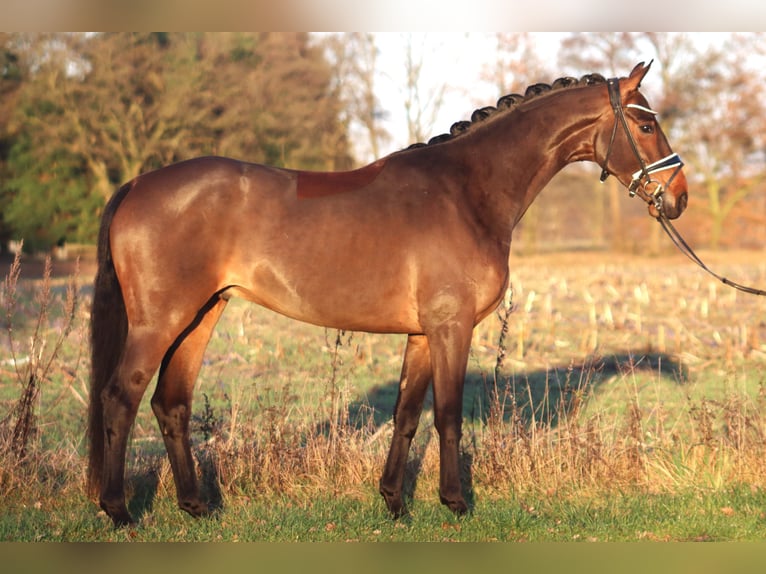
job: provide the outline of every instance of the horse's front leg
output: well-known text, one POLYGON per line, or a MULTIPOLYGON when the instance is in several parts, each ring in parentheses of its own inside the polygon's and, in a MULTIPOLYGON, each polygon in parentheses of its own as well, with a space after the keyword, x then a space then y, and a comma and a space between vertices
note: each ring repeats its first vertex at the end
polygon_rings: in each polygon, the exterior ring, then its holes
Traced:
POLYGON ((412 440, 417 429, 425 396, 432 374, 429 346, 426 337, 422 335, 409 335, 401 373, 398 396, 394 412, 394 430, 389 453, 379 485, 379 489, 386 502, 389 511, 396 517, 403 515, 405 510, 402 498, 402 492, 407 458, 412 440))
POLYGON ((460 473, 460 456, 459 451, 462 428, 462 412, 463 390, 473 326, 473 322, 456 320, 448 322, 428 333, 433 371, 435 424, 440 440, 440 501, 457 514, 464 514, 468 508, 462 493, 460 473))

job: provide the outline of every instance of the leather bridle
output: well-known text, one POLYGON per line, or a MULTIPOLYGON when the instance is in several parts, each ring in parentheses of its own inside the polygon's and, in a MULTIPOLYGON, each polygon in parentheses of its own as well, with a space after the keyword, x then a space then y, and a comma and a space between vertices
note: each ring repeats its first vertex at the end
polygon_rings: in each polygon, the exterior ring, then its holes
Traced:
MULTIPOLYGON (((654 206, 658 213, 657 219, 666 233, 681 252, 704 270, 724 284, 746 293, 766 297, 766 291, 737 283, 712 271, 695 253, 672 224, 663 210, 663 194, 684 165, 678 153, 672 153, 657 161, 647 165, 639 152, 637 144, 628 127, 621 101, 619 82, 618 78, 607 79, 610 102, 614 112, 615 120, 607 152, 602 169, 600 180, 603 183, 610 174, 607 168, 619 124, 623 127, 633 152, 640 164, 640 169, 633 174, 628 190, 631 197, 637 195, 649 204, 654 206), (651 174, 676 168, 665 186, 651 178, 651 174)), ((633 108, 656 115, 654 110, 635 104, 629 104, 625 107, 633 108)))
MULTIPOLYGON (((628 190, 631 197, 637 195, 646 202, 654 206, 658 212, 662 214, 662 197, 665 190, 680 171, 684 164, 677 153, 672 153, 655 162, 647 165, 640 153, 636 142, 629 129, 622 105, 619 82, 619 78, 609 78, 607 84, 610 101, 615 117, 614 125, 599 181, 604 182, 610 174, 607 168, 609 159, 615 142, 618 126, 622 126, 632 150, 640 165, 640 169, 633 174, 628 190), (674 168, 676 168, 665 186, 651 178, 652 174, 674 168)), ((629 104, 625 107, 638 109, 645 112, 656 115, 655 111, 637 104, 629 104)))

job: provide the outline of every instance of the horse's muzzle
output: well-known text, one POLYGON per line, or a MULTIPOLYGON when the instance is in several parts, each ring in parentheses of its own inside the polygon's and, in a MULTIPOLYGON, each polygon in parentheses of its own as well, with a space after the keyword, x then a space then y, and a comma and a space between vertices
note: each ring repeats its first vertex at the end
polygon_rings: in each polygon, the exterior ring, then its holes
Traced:
POLYGON ((649 212, 652 217, 659 218, 661 209, 663 215, 668 219, 676 219, 683 213, 687 206, 688 202, 688 193, 684 191, 677 196, 667 193, 663 193, 660 198, 662 200, 658 202, 649 203, 649 212))

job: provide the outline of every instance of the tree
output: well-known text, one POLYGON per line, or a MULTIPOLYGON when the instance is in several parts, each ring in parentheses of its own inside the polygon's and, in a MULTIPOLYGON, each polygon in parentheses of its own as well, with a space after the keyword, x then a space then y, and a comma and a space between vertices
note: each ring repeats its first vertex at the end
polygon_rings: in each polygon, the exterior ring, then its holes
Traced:
POLYGON ((342 109, 340 113, 341 122, 349 126, 349 132, 360 132, 357 142, 362 148, 356 159, 366 163, 380 157, 381 145, 391 137, 380 122, 387 117, 376 94, 376 80, 378 73, 378 61, 379 51, 372 33, 353 33, 331 34, 324 40, 333 68, 333 91, 336 99, 342 103, 342 109))
MULTIPOLYGON (((603 33, 573 33, 562 41, 559 54, 559 60, 562 66, 576 76, 586 73, 600 73, 606 76, 623 76, 642 58, 638 54, 637 35, 625 32, 615 33, 603 33)), ((592 224, 597 234, 602 240, 609 234, 612 249, 624 250, 628 244, 624 233, 625 225, 623 219, 624 195, 619 184, 613 177, 605 181, 606 193, 604 194, 600 185, 597 188, 600 193, 593 193, 594 200, 592 204, 596 216, 592 224), (595 201, 596 198, 603 198, 603 201, 595 201)), ((592 188, 597 184, 588 184, 592 188)))
MULTIPOLYGON (((0 32, 0 137, 7 138, 8 120, 12 109, 16 102, 16 98, 23 80, 26 75, 26 71, 19 52, 19 47, 14 36, 10 34, 0 32)), ((0 153, 6 148, 2 147, 0 153)))
POLYGON ((551 81, 555 78, 550 78, 551 72, 540 58, 534 37, 529 33, 495 33, 495 54, 491 64, 484 66, 481 77, 497 88, 498 97, 514 92, 522 91, 529 85, 544 81, 549 77, 551 81))
POLYGON ((403 99, 406 115, 409 139, 411 143, 422 142, 430 138, 435 121, 442 106, 447 83, 441 84, 430 90, 422 90, 422 79, 423 69, 426 62, 423 46, 417 49, 414 45, 415 38, 411 33, 405 36, 404 66, 405 70, 405 84, 403 90, 403 99))
POLYGON ((3 222, 13 230, 13 235, 24 239, 24 249, 30 251, 44 249, 67 240, 71 242, 91 242, 98 232, 98 214, 105 201, 100 196, 92 193, 88 186, 87 167, 83 161, 63 147, 52 147, 42 156, 35 141, 28 134, 22 133, 16 137, 8 159, 14 175, 6 180, 4 188, 3 222))
POLYGON ((604 75, 621 76, 631 69, 637 62, 636 58, 643 60, 640 54, 638 46, 638 37, 637 33, 620 32, 614 33, 608 32, 586 33, 577 32, 571 34, 562 41, 559 53, 559 62, 564 68, 577 75, 593 72, 598 72, 604 75))
MULTIPOLYGON (((534 37, 528 33, 498 33, 494 35, 495 43, 495 54, 491 64, 485 66, 481 74, 482 78, 496 87, 498 98, 510 93, 519 93, 523 95, 527 87, 533 84, 556 79, 550 77, 551 73, 539 57, 534 37)), ((532 204, 520 224, 519 230, 529 251, 536 250, 541 220, 544 216, 547 203, 544 198, 532 204)))
POLYGON ((758 96, 766 80, 763 70, 763 33, 731 34, 722 42, 712 42, 698 51, 694 59, 686 62, 683 68, 673 79, 673 88, 668 107, 676 118, 677 132, 673 134, 679 148, 684 149, 684 159, 691 168, 694 180, 700 183, 707 195, 707 206, 710 223, 709 244, 716 249, 720 244, 725 222, 732 212, 761 187, 766 178, 766 102, 758 96))
MULTIPOLYGON (((633 65, 638 60, 654 59, 659 81, 646 88, 652 105, 659 113, 663 129, 688 166, 687 173, 692 184, 690 209, 700 198, 694 194, 695 184, 706 191, 710 247, 718 247, 725 219, 763 184, 766 165, 763 130, 766 126, 766 102, 755 96, 766 79, 763 70, 763 33, 733 34, 723 38, 677 33, 601 33, 573 36, 562 45, 561 59, 572 64, 588 62, 593 66, 608 65, 622 76, 618 69, 633 65)), ((651 243, 655 249, 660 237, 659 227, 653 226, 651 243)))
POLYGON ((73 34, 40 34, 28 38, 28 50, 33 72, 24 86, 14 113, 14 122, 23 128, 13 143, 9 156, 9 179, 3 191, 8 203, 4 218, 25 241, 25 249, 44 248, 57 242, 94 240, 100 209, 117 185, 174 156, 166 151, 175 148, 178 137, 183 134, 175 107, 184 103, 161 98, 167 77, 164 67, 169 41, 164 34, 146 35, 107 34, 93 37, 73 34))
POLYGON ((26 237, 25 248, 32 249, 57 243, 66 229, 71 235, 77 235, 79 224, 69 222, 71 212, 66 206, 69 201, 74 206, 82 193, 81 171, 59 142, 43 142, 35 140, 34 129, 23 119, 27 117, 39 122, 38 116, 45 116, 55 112, 50 94, 52 82, 49 71, 58 67, 61 44, 55 35, 41 34, 37 35, 8 35, 6 43, 6 63, 12 63, 14 72, 16 86, 11 98, 6 101, 7 111, 4 135, 4 165, 0 198, 2 206, 2 223, 9 236, 26 237), (36 79, 40 79, 39 92, 47 96, 37 100, 28 98, 36 79), (8 47, 12 50, 10 59, 8 47))
MULTIPOLYGON (((22 83, 27 74, 16 37, 7 33, 0 33, 0 187, 7 176, 7 162, 14 136, 14 129, 9 119, 16 104, 22 83)), ((0 249, 5 245, 11 234, 11 228, 0 217, 0 249)), ((8 203, 0 192, 0 213, 5 213, 8 203)))
POLYGON ((194 67, 198 74, 190 107, 204 111, 194 133, 195 142, 209 153, 238 157, 271 165, 316 169, 341 169, 351 164, 345 127, 340 118, 341 104, 333 91, 332 70, 322 46, 305 33, 235 33, 231 34, 204 34, 197 37, 194 67))
POLYGON ((351 165, 344 127, 339 120, 339 103, 331 92, 331 70, 322 51, 307 34, 118 34, 87 35, 77 34, 32 35, 27 41, 33 72, 22 89, 11 121, 22 129, 12 143, 9 158, 9 180, 2 193, 8 207, 3 216, 19 234, 36 237, 37 247, 66 239, 80 241, 93 239, 101 207, 118 185, 147 170, 198 155, 216 153, 276 165, 315 169, 331 169, 351 165))

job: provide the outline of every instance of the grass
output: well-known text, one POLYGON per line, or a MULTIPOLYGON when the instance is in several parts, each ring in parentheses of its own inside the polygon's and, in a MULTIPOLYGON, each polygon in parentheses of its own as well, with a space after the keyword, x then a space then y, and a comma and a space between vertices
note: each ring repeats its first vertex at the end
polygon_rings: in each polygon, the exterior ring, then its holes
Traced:
POLYGON ((231 498, 227 510, 209 519, 199 520, 179 514, 172 499, 168 497, 159 498, 137 528, 114 530, 107 518, 95 514, 89 501, 55 503, 45 508, 37 504, 0 514, 0 532, 14 534, 14 541, 251 541, 274 542, 308 541, 363 542, 419 541, 596 542, 645 541, 761 541, 766 535, 764 515, 764 494, 741 486, 718 491, 647 495, 614 492, 596 496, 482 498, 468 516, 458 519, 436 501, 423 501, 406 519, 391 521, 376 493, 370 492, 363 499, 337 498, 326 495, 298 502, 290 498, 255 499, 243 496, 231 498))
MULTIPOLYGON (((603 254, 566 254, 512 260, 513 308, 507 323, 491 316, 475 330, 464 403, 463 473, 472 513, 458 520, 438 503, 438 447, 430 409, 425 410, 407 469, 408 518, 392 522, 375 487, 387 451, 404 337, 330 331, 297 323, 243 302, 231 302, 210 344, 195 393, 194 446, 205 491, 218 510, 212 519, 194 520, 177 510, 172 478, 148 400, 143 402, 133 434, 127 469, 132 511, 141 518, 140 527, 118 531, 84 494, 84 430, 88 288, 80 289, 84 305, 69 313, 64 280, 48 279, 50 301, 41 340, 55 342, 66 329, 70 331, 41 380, 33 407, 34 423, 24 458, 3 446, 0 474, 0 540, 494 540, 561 541, 674 540, 763 540, 766 450, 764 301, 725 289, 675 257, 651 259, 603 254)), ((25 357, 36 328, 45 281, 20 280, 13 302, 13 330, 0 345, 0 439, 8 440, 23 387, 9 358, 12 341, 16 358, 25 357)), ((706 255, 725 275, 754 284, 766 284, 766 267, 744 254, 706 255)))

